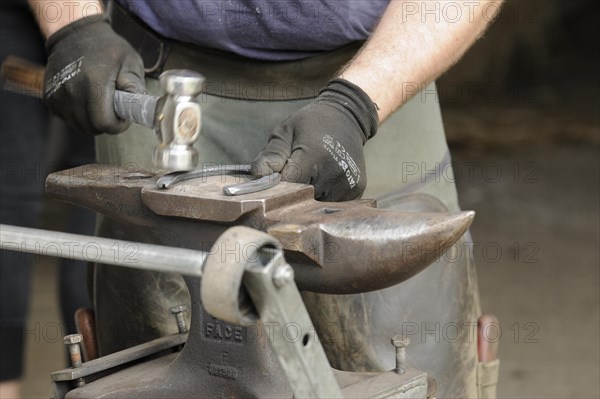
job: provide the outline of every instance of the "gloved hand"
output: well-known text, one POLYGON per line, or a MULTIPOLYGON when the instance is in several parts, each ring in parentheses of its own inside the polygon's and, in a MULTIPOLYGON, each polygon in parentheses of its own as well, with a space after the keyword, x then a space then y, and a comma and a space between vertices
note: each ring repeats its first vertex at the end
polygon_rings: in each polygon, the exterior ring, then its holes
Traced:
POLYGON ((314 102, 298 110, 272 131, 267 146, 259 154, 253 162, 253 173, 259 177, 275 172, 281 172, 283 180, 314 185, 316 199, 326 201, 342 201, 355 199, 361 196, 366 187, 366 174, 363 147, 367 140, 375 135, 378 127, 378 117, 376 106, 362 89, 347 80, 336 78, 323 88, 314 102))
POLYGON ((114 93, 116 89, 134 92, 145 92, 143 63, 141 58, 128 42, 113 31, 106 16, 95 15, 80 19, 64 27, 49 37, 46 44, 49 53, 45 77, 44 100, 52 112, 83 132, 95 134, 107 133, 114 134, 119 133, 128 128, 130 122, 119 119, 114 112, 114 93))

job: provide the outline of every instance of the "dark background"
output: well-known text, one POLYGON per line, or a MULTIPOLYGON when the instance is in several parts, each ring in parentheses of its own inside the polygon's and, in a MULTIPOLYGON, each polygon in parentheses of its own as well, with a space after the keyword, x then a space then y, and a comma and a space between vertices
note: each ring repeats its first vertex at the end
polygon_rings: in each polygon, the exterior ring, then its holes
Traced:
POLYGON ((464 58, 437 82, 446 123, 448 141, 456 147, 467 147, 471 149, 496 149, 527 145, 578 143, 600 144, 600 134, 598 130, 599 107, 600 30, 600 2, 592 0, 506 0, 498 18, 479 42, 474 45, 464 58))

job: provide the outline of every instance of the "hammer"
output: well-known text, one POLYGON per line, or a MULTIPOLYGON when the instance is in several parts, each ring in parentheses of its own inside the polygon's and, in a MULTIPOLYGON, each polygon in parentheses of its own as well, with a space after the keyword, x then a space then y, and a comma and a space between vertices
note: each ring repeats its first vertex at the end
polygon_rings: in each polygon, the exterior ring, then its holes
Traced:
MULTIPOLYGON (((198 162, 198 151, 192 146, 199 136, 201 127, 201 108, 196 99, 202 91, 204 78, 201 74, 187 70, 170 70, 162 73, 159 77, 160 88, 164 94, 160 96, 153 96, 116 90, 114 97, 114 108, 116 115, 120 118, 154 129, 160 142, 155 149, 153 156, 154 165, 162 169, 175 170, 193 170, 198 162)), ((14 56, 9 56, 2 64, 2 80, 4 89, 41 98, 43 97, 44 68, 14 56)))

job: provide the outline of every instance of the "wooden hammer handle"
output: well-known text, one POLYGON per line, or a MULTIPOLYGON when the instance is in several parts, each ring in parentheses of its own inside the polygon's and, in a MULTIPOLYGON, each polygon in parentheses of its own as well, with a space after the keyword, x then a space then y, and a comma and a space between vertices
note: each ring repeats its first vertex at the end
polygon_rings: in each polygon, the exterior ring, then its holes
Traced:
POLYGON ((16 56, 11 55, 6 58, 1 67, 1 75, 2 87, 6 90, 39 98, 43 97, 44 78, 45 70, 43 66, 32 63, 16 56))
MULTIPOLYGON (((1 76, 2 86, 4 90, 39 98, 43 98, 44 82, 45 70, 44 66, 38 65, 18 57, 11 55, 6 58, 1 67, 1 76)), ((133 93, 117 90, 115 90, 114 105, 115 112, 119 118, 137 123, 146 126, 153 129, 155 125, 156 108, 159 98, 142 94, 133 93)))

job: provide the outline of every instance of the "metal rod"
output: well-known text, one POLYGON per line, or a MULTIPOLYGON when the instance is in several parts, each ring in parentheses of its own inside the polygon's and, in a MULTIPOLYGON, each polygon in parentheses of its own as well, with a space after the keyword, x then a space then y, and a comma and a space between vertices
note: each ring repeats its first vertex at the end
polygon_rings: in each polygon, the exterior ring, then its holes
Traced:
POLYGON ((149 244, 81 235, 38 229, 19 227, 10 225, 0 224, 0 248, 7 250, 86 261, 160 272, 169 272, 198 277, 202 276, 202 269, 207 253, 200 251, 149 244))

